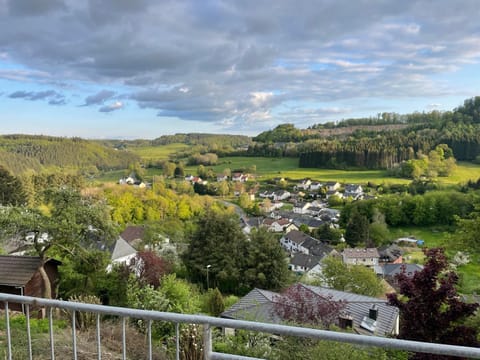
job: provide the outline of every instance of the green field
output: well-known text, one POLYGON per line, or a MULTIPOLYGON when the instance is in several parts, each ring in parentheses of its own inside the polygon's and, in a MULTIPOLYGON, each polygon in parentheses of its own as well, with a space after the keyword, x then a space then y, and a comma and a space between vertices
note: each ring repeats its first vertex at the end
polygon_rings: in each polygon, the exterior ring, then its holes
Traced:
POLYGON ((169 160, 169 155, 185 149, 189 147, 189 145, 179 143, 170 144, 161 146, 145 146, 133 147, 129 148, 130 151, 140 156, 145 163, 151 160, 169 160))
MULTIPOLYGON (((256 165, 256 175, 258 180, 267 180, 276 177, 283 177, 294 181, 305 178, 309 178, 319 181, 338 181, 342 183, 356 183, 365 184, 368 182, 379 184, 407 184, 412 180, 392 177, 384 170, 343 170, 308 168, 298 168, 298 158, 275 158, 253 157, 227 157, 219 159, 218 164, 212 167, 215 173, 222 173, 225 168, 232 170, 241 169, 246 169, 252 165, 256 165)), ((445 178, 439 178, 439 182, 446 184, 453 184, 464 183, 469 180, 477 180, 480 176, 480 165, 464 162, 460 162, 452 176, 445 178)), ((168 159, 168 154, 185 149, 189 145, 181 144, 170 144, 170 145, 154 147, 138 147, 131 150, 141 156, 144 161, 153 160, 161 160, 168 159)), ((116 181, 123 175, 123 171, 106 172, 97 180, 101 181, 116 181)), ((147 178, 156 175, 162 174, 162 169, 151 168, 146 171, 147 178)), ((186 174, 196 174, 198 166, 188 166, 184 169, 186 174)))

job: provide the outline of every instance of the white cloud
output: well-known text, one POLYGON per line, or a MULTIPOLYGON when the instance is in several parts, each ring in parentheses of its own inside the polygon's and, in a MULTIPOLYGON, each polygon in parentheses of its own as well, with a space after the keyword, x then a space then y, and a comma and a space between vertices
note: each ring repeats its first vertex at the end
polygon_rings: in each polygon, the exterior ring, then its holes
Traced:
POLYGON ((99 106, 100 112, 111 112, 124 108, 122 100, 127 98, 143 109, 153 109, 159 115, 232 126, 244 126, 247 121, 268 124, 286 119, 278 115, 287 103, 333 103, 322 110, 314 108, 290 112, 288 121, 293 122, 344 114, 343 106, 335 113, 335 102, 346 102, 366 97, 441 97, 462 89, 454 84, 441 81, 438 75, 450 74, 480 60, 480 32, 477 19, 472 14, 478 12, 477 1, 438 0, 435 7, 426 1, 411 2, 371 0, 301 1, 277 0, 274 7, 269 0, 248 0, 241 2, 210 1, 96 0, 81 2, 70 0, 39 0, 29 8, 29 0, 0 0, 2 30, 0 34, 0 58, 19 65, 14 69, 0 65, 0 79, 38 84, 50 84, 59 79, 66 84, 65 88, 91 87, 96 89, 86 96, 82 92, 83 105, 99 106))
POLYGON ((107 113, 122 109, 124 106, 124 104, 120 101, 116 101, 112 103, 101 107, 98 112, 102 112, 107 113))

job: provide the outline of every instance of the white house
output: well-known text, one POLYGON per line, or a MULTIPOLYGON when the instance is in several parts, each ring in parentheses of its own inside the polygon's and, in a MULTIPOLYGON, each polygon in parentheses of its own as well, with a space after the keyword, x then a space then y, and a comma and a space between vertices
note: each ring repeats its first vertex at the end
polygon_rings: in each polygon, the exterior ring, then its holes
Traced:
POLYGON ((357 199, 361 197, 363 194, 363 189, 361 185, 352 184, 348 184, 345 186, 344 197, 352 197, 353 199, 357 199))
POLYGON ((320 190, 320 189, 322 186, 323 185, 319 182, 312 182, 310 185, 310 190, 312 191, 316 191, 320 190))
POLYGON ((341 185, 340 183, 336 182, 328 182, 325 184, 327 192, 330 191, 334 191, 340 189, 341 185))
POLYGON ((376 248, 345 248, 342 253, 343 262, 346 264, 355 265, 362 265, 370 267, 378 266, 380 256, 376 248))
POLYGON ((311 207, 311 203, 307 202, 297 202, 293 207, 293 212, 295 213, 302 214, 306 214, 308 209, 311 207))
POLYGON ((295 186, 299 189, 308 190, 310 186, 311 182, 311 180, 309 179, 304 179, 302 180, 295 186))
POLYGON ((273 200, 278 201, 284 200, 289 198, 290 196, 291 198, 291 193, 285 190, 278 190, 276 191, 275 191, 273 196, 273 200))

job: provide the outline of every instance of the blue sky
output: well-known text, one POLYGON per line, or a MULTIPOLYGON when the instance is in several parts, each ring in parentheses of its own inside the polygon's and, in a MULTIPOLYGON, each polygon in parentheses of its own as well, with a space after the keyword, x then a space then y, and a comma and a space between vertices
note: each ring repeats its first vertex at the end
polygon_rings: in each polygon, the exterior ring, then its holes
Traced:
POLYGON ((480 24, 477 16, 480 12, 477 1, 311 0, 292 1, 168 0, 0 0, 0 100, 0 134, 22 133, 97 138, 152 138, 179 132, 204 132, 254 135, 288 121, 302 128, 313 124, 387 112, 407 113, 415 111, 450 110, 462 104, 463 100, 477 95, 480 76, 480 24))

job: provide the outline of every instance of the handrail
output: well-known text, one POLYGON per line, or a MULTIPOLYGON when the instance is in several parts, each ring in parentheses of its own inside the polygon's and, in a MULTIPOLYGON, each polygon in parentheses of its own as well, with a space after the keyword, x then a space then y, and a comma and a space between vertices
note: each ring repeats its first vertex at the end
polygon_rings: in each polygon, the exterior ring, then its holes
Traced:
MULTIPOLYGON (((212 351, 211 329, 216 327, 249 330, 279 335, 284 335, 333 341, 407 351, 473 358, 480 358, 480 348, 421 342, 339 332, 294 326, 229 319, 200 315, 192 315, 117 307, 47 299, 0 293, 0 302, 5 302, 5 309, 8 310, 8 303, 18 303, 30 306, 36 306, 50 308, 57 308, 75 311, 117 316, 122 319, 129 318, 141 319, 151 321, 165 321, 174 323, 197 324, 204 325, 204 343, 205 359, 252 359, 245 357, 220 353, 212 351)), ((9 318, 7 314, 7 336, 9 336, 9 318)), ((98 341, 100 334, 98 329, 99 323, 97 319, 97 325, 98 341)), ((177 346, 178 348, 178 326, 177 328, 177 346)), ((48 317, 51 323, 51 310, 48 317)), ((75 337, 75 332, 73 328, 73 337, 75 337)), ((11 338, 7 338, 8 344, 11 338)), ((177 348, 177 359, 179 352, 177 348)), ((151 340, 148 345, 151 346, 151 340)))

